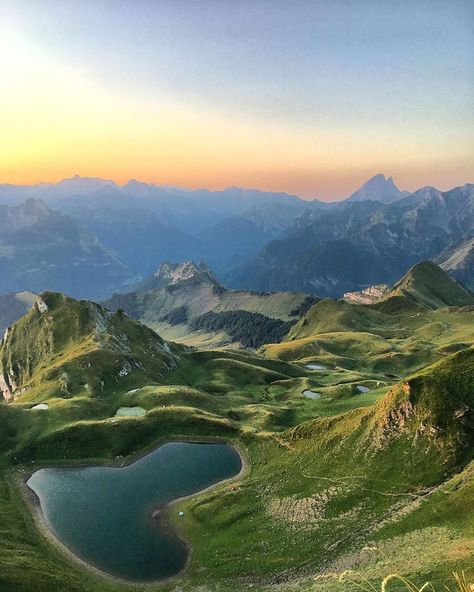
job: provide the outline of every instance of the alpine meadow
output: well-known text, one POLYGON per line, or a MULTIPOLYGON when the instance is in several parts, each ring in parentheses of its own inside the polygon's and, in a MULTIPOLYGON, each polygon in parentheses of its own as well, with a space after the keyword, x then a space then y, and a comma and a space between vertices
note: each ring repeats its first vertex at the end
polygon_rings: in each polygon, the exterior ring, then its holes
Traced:
POLYGON ((474 588, 474 182, 474 33, 474 6, 470 0, 295 0, 66 0, 4 0, 0 7, 0 130, 0 510, 0 592, 472 592, 474 588))

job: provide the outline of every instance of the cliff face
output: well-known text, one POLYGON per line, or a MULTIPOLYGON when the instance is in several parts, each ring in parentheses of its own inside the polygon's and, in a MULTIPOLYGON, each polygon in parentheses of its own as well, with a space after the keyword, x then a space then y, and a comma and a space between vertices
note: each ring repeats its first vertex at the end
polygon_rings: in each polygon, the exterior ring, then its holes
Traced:
POLYGON ((396 438, 405 437, 414 445, 418 440, 423 441, 427 447, 434 447, 442 453, 447 463, 454 462, 474 445, 473 435, 474 425, 474 395, 472 387, 474 383, 474 349, 472 348, 450 356, 395 386, 375 405, 372 427, 370 433, 371 441, 375 447, 385 447, 396 438))
MULTIPOLYGON (((48 319, 44 319, 44 328, 42 332, 41 338, 37 343, 37 347, 30 347, 28 346, 21 357, 17 357, 14 352, 17 349, 15 345, 19 337, 16 331, 15 325, 6 329, 4 336, 0 344, 0 390, 4 399, 9 402, 16 395, 22 394, 28 389, 25 387, 21 388, 22 383, 27 381, 30 377, 39 356, 47 355, 51 355, 53 348, 53 336, 48 319)), ((37 296, 33 306, 29 314, 30 317, 34 317, 44 315, 48 312, 48 306, 45 300, 41 296, 37 296)), ((27 336, 30 331, 26 331, 27 336)))

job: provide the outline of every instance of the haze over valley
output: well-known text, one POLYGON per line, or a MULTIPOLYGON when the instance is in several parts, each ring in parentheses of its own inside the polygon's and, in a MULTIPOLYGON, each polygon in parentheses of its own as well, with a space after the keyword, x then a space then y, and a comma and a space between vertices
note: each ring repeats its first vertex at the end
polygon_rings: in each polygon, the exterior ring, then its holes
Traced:
POLYGON ((0 8, 0 461, 0 592, 359 592, 472 592, 474 588, 474 232, 473 3, 469 0, 297 0, 119 0, 2 0, 0 8))

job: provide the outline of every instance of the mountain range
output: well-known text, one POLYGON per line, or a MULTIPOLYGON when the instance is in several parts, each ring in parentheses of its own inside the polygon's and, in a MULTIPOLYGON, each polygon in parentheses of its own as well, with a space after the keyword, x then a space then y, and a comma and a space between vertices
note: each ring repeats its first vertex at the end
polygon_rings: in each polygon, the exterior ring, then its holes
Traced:
POLYGON ((96 298, 110 294, 113 290, 124 289, 138 279, 112 250, 100 243, 97 239, 70 217, 50 209, 42 200, 31 198, 17 206, 0 205, 0 284, 2 293, 25 291, 39 292, 46 289, 64 291, 71 293, 78 297, 91 297, 96 298))
POLYGON ((409 268, 421 260, 441 257, 446 268, 467 285, 472 285, 474 270, 470 255, 470 241, 474 233, 474 185, 465 185, 443 193, 433 188, 425 188, 388 204, 378 201, 348 201, 338 207, 315 212, 296 222, 277 239, 270 242, 251 260, 229 271, 224 278, 228 285, 257 290, 272 290, 279 289, 309 292, 323 296, 340 297, 346 292, 361 290, 371 285, 383 283, 391 284, 409 268))
POLYGON ((335 297, 382 283, 391 284, 411 266, 424 259, 433 259, 468 287, 474 284, 472 240, 474 226, 473 185, 466 185, 444 192, 428 186, 412 193, 399 190, 391 179, 378 173, 343 202, 304 201, 293 195, 232 188, 223 191, 185 190, 131 181, 122 187, 109 180, 75 177, 57 183, 28 186, 0 185, 0 200, 4 222, 0 227, 0 265, 1 293, 25 290, 36 292, 46 289, 61 290, 75 297, 103 298, 115 292, 128 290, 166 261, 183 262, 192 259, 204 259, 222 284, 231 288, 264 291, 293 291, 335 297), (23 227, 29 229, 28 244, 36 245, 41 233, 41 245, 21 249, 8 220, 12 217, 34 220, 23 227))

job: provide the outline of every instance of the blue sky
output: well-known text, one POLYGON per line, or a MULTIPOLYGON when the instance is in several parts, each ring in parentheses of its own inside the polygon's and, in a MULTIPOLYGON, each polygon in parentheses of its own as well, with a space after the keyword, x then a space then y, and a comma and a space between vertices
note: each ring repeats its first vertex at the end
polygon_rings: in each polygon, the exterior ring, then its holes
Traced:
MULTIPOLYGON (((268 188, 289 190, 309 196, 341 197, 367 176, 382 169, 408 188, 429 183, 447 186, 467 181, 473 164, 474 74, 474 3, 467 0, 363 1, 245 1, 229 0, 121 1, 5 1, 0 6, 0 20, 18 46, 29 49, 67 78, 69 87, 75 79, 88 82, 87 102, 106 92, 117 113, 117 130, 129 116, 134 101, 155 132, 145 139, 143 149, 157 156, 144 171, 126 171, 131 176, 192 186, 259 185, 268 188), (182 142, 181 178, 163 146, 163 138, 171 137, 173 122, 176 130, 172 139, 174 160, 179 156, 179 137, 182 142), (218 163, 200 162, 198 146, 208 141, 206 155, 218 163), (155 115, 162 105, 167 105, 158 125, 155 115), (196 136, 192 130, 205 122, 201 136, 196 136), (274 161, 268 156, 274 146, 274 161)), ((98 173, 106 155, 97 154, 89 163, 71 148, 71 161, 57 170, 51 167, 50 177, 65 172, 98 173)), ((146 120, 137 125, 133 141, 133 120, 123 137, 136 148, 146 120)), ((48 176, 48 165, 37 159, 31 162, 31 170, 48 176)), ((118 168, 123 171, 123 155, 117 155, 118 168)), ((97 140, 97 130, 91 130, 90 141, 97 140)), ((104 173, 115 175, 110 163, 104 173)), ((15 166, 5 172, 15 176, 15 166)))

